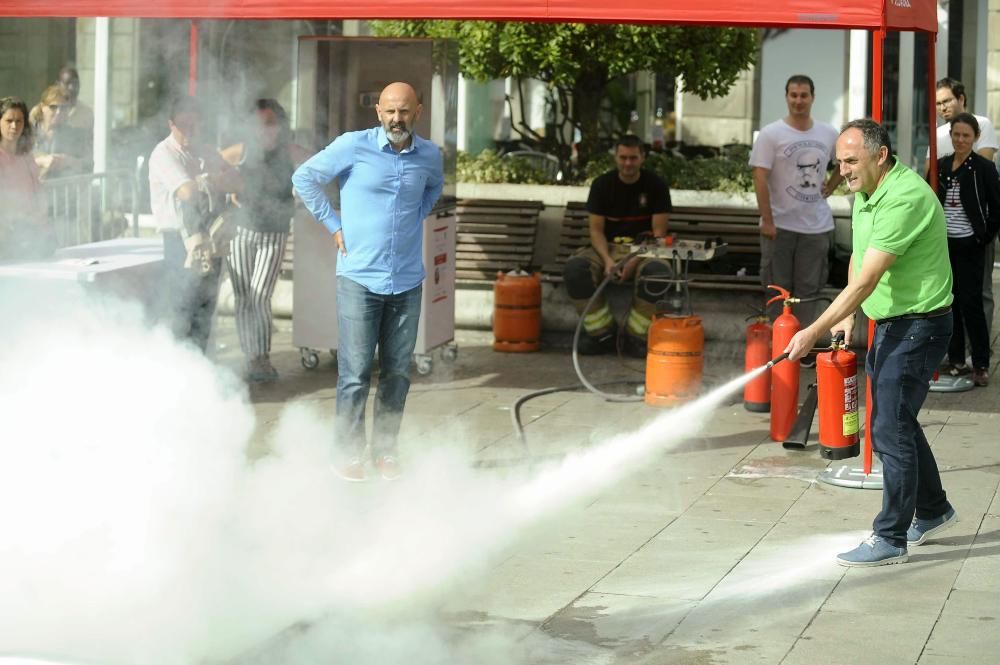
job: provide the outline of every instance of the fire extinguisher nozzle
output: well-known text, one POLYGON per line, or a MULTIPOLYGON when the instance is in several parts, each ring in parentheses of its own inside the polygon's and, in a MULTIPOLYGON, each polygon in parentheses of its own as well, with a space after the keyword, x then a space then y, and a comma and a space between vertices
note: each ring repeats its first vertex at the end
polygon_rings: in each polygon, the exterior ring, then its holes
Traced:
POLYGON ((776 357, 767 363, 766 367, 771 368, 778 363, 788 358, 789 354, 786 352, 776 357))

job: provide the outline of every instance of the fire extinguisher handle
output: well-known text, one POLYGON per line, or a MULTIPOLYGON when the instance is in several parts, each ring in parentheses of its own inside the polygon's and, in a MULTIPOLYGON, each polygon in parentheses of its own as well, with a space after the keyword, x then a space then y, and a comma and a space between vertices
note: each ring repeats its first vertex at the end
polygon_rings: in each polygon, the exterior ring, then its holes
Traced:
POLYGON ((843 345, 845 340, 845 334, 843 330, 839 330, 835 335, 832 341, 833 341, 834 345, 843 345))

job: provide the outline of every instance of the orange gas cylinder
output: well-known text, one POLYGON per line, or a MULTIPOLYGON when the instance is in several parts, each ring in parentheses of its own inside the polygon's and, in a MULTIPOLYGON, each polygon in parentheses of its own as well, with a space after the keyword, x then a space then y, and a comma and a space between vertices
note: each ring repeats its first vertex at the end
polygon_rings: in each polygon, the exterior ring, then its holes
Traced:
POLYGON ((859 428, 859 399, 856 355, 843 345, 842 336, 834 344, 831 351, 818 354, 816 367, 819 413, 819 439, 821 456, 826 459, 838 460, 860 455, 859 428))
POLYGON ((667 407, 676 405, 696 398, 700 390, 703 372, 704 330, 699 316, 668 316, 657 313, 648 330, 645 393, 645 402, 650 405, 667 407))
POLYGON ((494 287, 494 301, 493 330, 495 339, 492 349, 502 352, 526 352, 537 351, 540 347, 541 321, 541 283, 539 274, 515 273, 505 273, 499 272, 494 287))

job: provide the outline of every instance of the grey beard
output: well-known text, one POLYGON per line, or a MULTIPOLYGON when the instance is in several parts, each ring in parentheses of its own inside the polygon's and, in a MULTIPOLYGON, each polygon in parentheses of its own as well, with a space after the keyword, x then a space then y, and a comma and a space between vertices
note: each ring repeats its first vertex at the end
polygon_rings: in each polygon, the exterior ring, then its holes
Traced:
POLYGON ((387 137, 391 143, 398 144, 403 143, 409 139, 411 135, 411 131, 407 129, 393 129, 386 132, 387 137))

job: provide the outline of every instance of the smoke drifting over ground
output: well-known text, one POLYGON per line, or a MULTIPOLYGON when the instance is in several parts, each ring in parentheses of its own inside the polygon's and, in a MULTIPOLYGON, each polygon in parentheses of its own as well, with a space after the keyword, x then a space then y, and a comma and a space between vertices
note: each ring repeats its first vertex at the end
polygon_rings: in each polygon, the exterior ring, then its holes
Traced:
POLYGON ((0 291, 6 325, 0 336, 0 455, 0 651, 105 665, 188 665, 207 662, 366 663, 528 662, 532 644, 496 629, 465 637, 433 619, 434 590, 457 592, 456 576, 467 575, 530 524, 616 482, 649 455, 686 439, 743 379, 684 409, 664 414, 638 432, 592 446, 530 476, 501 478, 473 469, 469 461, 435 441, 420 442, 421 458, 408 460, 407 473, 398 483, 340 483, 328 469, 333 416, 302 403, 288 406, 270 443, 273 454, 249 463, 245 453, 256 423, 242 384, 189 347, 176 344, 164 328, 149 328, 138 309, 70 294, 0 291))

